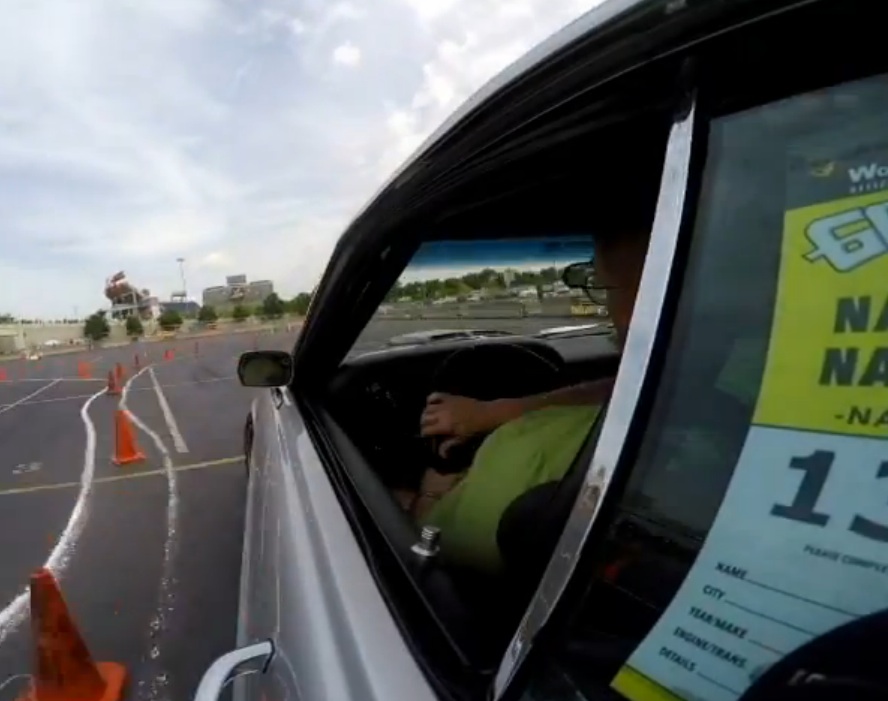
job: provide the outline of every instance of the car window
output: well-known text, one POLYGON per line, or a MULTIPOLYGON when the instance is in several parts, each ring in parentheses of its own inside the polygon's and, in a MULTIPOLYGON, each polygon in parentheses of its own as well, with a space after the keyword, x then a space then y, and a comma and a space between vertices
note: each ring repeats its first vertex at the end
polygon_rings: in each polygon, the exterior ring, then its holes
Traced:
POLYGON ((608 321, 603 299, 567 287, 561 279, 562 269, 569 263, 591 260, 593 254, 592 233, 553 232, 544 238, 515 238, 429 241, 420 247, 354 345, 353 354, 387 347, 456 339, 474 334, 494 335, 532 335, 555 327, 587 325, 591 322, 605 326, 608 321))
POLYGON ((888 400, 888 136, 884 120, 888 104, 888 76, 879 76, 801 95, 715 120, 711 126, 703 185, 675 326, 650 424, 606 544, 605 560, 564 638, 532 677, 525 699, 735 700, 766 669, 793 649, 842 624, 888 605, 888 400))

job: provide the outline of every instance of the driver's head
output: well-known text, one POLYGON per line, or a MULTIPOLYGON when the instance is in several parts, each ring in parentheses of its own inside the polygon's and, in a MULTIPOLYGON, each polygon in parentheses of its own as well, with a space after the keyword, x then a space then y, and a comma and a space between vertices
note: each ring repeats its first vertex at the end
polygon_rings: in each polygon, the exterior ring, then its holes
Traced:
POLYGON ((650 237, 649 231, 641 229, 595 238, 595 286, 606 288, 607 304, 620 344, 625 342, 641 277, 650 237))

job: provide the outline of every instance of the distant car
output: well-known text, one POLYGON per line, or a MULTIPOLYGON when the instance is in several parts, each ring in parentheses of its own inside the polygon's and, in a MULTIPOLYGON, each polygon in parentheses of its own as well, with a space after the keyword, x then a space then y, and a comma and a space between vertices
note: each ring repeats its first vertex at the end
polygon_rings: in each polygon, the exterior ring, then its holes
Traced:
MULTIPOLYGON (((878 321, 888 275, 888 149, 885 137, 888 85, 883 23, 863 0, 725 0, 716 3, 667 0, 610 0, 573 23, 495 78, 445 123, 348 228, 333 253, 293 351, 256 351, 242 355, 238 370, 243 385, 259 388, 243 429, 248 481, 237 647, 212 663, 197 692, 197 701, 216 701, 234 674, 235 701, 550 701, 576 699, 733 701, 752 698, 778 661, 847 621, 888 607, 884 570, 886 535, 884 316, 878 321), (558 488, 570 498, 539 505, 561 528, 535 571, 534 520, 524 516, 528 539, 489 577, 452 567, 436 553, 449 534, 420 531, 391 495, 391 484, 419 474, 437 455, 419 435, 419 413, 442 365, 458 350, 484 347, 496 353, 518 346, 548 360, 565 381, 616 378, 608 404, 558 488), (589 242, 604 222, 618 228, 630 214, 652 231, 630 329, 621 351, 599 326, 542 328, 534 317, 490 323, 511 336, 432 328, 429 320, 381 319, 376 310, 400 290, 497 286, 499 271, 583 263, 595 256, 589 242)), ((825 678, 848 653, 826 650, 787 680, 825 678)), ((510 381, 510 367, 494 363, 487 372, 510 381)))
POLYGON ((58 340, 52 339, 46 341, 42 344, 46 347, 56 347, 62 345, 62 342, 58 340))

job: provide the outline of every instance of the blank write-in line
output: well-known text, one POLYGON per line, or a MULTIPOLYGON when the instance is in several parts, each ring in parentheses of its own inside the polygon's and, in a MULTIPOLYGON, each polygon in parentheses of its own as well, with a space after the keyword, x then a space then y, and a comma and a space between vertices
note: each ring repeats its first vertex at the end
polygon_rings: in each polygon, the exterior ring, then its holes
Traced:
POLYGON ((784 626, 809 636, 813 637, 817 634, 802 628, 783 620, 750 608, 729 600, 725 600, 726 604, 744 611, 748 613, 784 626))
POLYGON ((770 591, 828 610, 853 618, 861 618, 860 614, 856 614, 800 595, 795 593, 778 588, 768 584, 746 578, 741 581, 761 588, 770 591))
POLYGON ((780 657, 783 657, 786 653, 782 651, 776 649, 766 644, 751 638, 747 638, 748 642, 756 646, 780 657))
POLYGON ((696 672, 697 676, 714 685, 728 692, 733 694, 738 697, 739 697, 741 693, 729 687, 721 682, 706 675, 700 672, 696 672))

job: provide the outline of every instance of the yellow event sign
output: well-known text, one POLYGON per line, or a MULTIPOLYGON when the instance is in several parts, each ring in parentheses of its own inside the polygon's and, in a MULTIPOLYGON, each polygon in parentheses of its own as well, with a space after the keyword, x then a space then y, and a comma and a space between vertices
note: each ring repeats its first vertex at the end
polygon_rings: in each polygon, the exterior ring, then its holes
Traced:
POLYGON ((888 377, 888 189, 874 189, 837 197, 828 174, 789 178, 778 279, 764 372, 751 426, 717 515, 692 566, 670 604, 612 681, 612 687, 632 701, 736 701, 756 678, 784 655, 830 629, 888 605, 888 479, 888 377))
POLYGON ((765 370, 753 424, 849 435, 888 437, 888 236, 888 193, 884 190, 790 210, 786 212, 779 284, 765 370))

